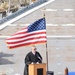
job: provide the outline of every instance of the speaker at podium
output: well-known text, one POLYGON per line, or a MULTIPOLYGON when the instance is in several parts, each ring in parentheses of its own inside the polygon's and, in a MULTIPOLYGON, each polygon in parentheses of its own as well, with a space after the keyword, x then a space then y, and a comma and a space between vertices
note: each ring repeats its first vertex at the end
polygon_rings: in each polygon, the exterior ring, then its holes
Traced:
POLYGON ((28 67, 29 71, 28 69, 29 72, 29 75, 46 75, 46 63, 43 63, 39 64, 29 64, 29 69, 28 67))

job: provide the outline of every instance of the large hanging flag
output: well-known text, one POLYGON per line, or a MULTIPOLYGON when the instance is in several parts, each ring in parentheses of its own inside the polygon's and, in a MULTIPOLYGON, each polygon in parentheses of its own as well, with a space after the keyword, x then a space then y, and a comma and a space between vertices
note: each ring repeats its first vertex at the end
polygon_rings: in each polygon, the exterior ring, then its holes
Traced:
POLYGON ((12 48, 14 48, 24 46, 33 45, 41 43, 46 43, 47 42, 46 33, 46 25, 45 18, 42 18, 38 20, 26 27, 14 34, 6 39, 7 46, 11 49, 12 48))

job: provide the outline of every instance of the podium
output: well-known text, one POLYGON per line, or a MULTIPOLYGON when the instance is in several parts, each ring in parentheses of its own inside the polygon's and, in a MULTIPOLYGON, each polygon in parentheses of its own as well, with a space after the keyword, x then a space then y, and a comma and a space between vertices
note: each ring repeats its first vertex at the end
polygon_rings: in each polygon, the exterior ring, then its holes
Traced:
POLYGON ((46 64, 44 63, 40 63, 42 64, 29 64, 29 69, 28 67, 29 75, 46 75, 46 64))

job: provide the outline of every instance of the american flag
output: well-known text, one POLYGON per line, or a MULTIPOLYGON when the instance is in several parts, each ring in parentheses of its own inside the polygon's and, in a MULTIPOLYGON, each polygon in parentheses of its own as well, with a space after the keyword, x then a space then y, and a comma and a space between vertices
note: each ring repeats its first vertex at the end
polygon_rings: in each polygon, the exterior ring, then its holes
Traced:
POLYGON ((46 43, 47 42, 46 33, 46 25, 45 18, 42 18, 38 20, 26 27, 14 34, 6 39, 7 46, 11 49, 12 48, 21 47, 22 46, 26 46, 33 45, 41 43, 46 43))

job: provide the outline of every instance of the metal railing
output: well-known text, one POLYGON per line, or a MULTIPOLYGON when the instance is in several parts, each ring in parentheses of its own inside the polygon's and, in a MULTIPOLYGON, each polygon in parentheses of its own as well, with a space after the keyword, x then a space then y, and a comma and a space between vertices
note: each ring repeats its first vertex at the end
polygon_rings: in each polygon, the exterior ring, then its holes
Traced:
POLYGON ((7 21, 8 21, 18 16, 23 13, 24 13, 29 10, 45 2, 49 0, 39 0, 35 2, 34 3, 27 6, 15 12, 8 16, 7 16, 4 18, 0 20, 0 25, 7 21))

